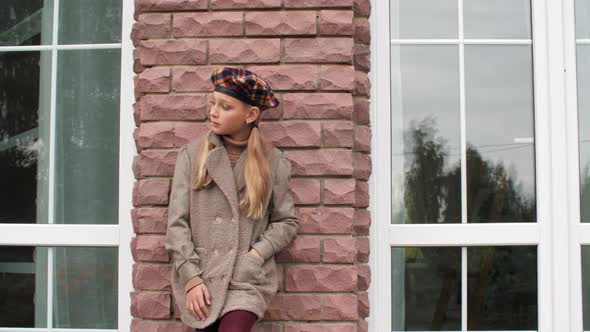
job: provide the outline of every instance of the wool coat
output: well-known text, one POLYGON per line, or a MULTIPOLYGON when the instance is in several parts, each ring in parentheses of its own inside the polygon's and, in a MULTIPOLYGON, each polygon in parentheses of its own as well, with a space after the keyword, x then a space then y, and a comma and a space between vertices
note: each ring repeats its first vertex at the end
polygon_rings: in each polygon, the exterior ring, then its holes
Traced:
POLYGON ((271 174, 271 189, 265 197, 263 218, 255 221, 239 212, 239 193, 245 187, 244 170, 247 148, 242 152, 233 169, 226 149, 220 136, 211 130, 204 135, 181 147, 178 152, 172 182, 169 205, 165 247, 171 256, 172 268, 171 282, 174 300, 178 306, 182 322, 193 328, 206 328, 228 311, 238 309, 248 310, 257 314, 257 321, 261 320, 278 287, 277 268, 274 255, 288 245, 296 235, 299 223, 294 210, 294 201, 290 191, 291 163, 278 148, 272 147, 269 159, 271 174), (189 280, 199 276, 208 288, 212 303, 207 306, 210 315, 203 320, 198 319, 187 309, 185 286, 189 280), (205 166, 214 183, 205 189, 193 190, 191 186, 193 166, 197 165, 196 155, 199 144, 205 139, 214 144, 206 159, 205 166), (254 247, 262 256, 247 252, 254 247))

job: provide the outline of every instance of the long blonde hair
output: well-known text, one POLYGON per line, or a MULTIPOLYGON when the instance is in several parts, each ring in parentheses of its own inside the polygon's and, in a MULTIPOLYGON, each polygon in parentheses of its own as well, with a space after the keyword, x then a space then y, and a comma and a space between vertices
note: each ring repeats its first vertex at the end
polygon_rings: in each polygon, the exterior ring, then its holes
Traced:
MULTIPOLYGON (((257 127, 253 127, 248 138, 246 157, 244 170, 245 190, 245 195, 242 196, 239 203, 240 212, 250 218, 257 220, 261 219, 264 208, 264 200, 271 187, 270 179, 271 173, 268 159, 268 155, 272 145, 266 141, 261 132, 257 127)), ((205 138, 197 150, 196 160, 198 161, 193 170, 192 183, 192 190, 198 190, 206 187, 213 182, 205 167, 206 159, 210 150, 215 146, 205 138)))

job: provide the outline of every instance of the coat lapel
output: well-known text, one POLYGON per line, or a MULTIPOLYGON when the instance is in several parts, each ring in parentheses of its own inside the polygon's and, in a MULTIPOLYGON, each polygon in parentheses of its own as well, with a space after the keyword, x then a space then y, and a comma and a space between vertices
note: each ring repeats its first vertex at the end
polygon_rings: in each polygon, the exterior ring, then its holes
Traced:
POLYGON ((211 130, 208 133, 208 139, 215 147, 210 151, 205 163, 208 173, 223 193, 230 204, 233 216, 239 219, 239 211, 236 184, 235 178, 234 178, 229 157, 221 139, 222 138, 211 130))

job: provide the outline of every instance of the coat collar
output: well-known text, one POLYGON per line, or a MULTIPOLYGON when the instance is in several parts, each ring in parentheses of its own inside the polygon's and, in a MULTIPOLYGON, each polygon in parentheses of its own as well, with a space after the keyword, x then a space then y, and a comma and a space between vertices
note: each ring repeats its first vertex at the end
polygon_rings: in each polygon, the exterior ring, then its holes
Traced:
POLYGON ((238 193, 245 185, 244 172, 245 160, 248 149, 243 150, 232 171, 231 163, 226 149, 222 140, 221 136, 209 130, 207 137, 208 141, 215 146, 210 152, 205 164, 208 173, 229 201, 234 216, 239 219, 239 210, 238 193), (233 173, 233 177, 228 175, 233 173))

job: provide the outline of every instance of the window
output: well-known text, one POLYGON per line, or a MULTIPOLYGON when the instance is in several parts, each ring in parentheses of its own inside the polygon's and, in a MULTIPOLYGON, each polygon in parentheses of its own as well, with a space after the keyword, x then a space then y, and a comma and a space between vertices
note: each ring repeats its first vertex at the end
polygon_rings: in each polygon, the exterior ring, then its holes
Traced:
POLYGON ((132 142, 120 144, 120 137, 129 140, 134 126, 131 112, 132 78, 129 32, 134 4, 117 0, 92 1, 86 0, 6 0, 0 6, 0 187, 0 299, 0 332, 20 328, 24 331, 49 328, 117 330, 120 325, 125 331, 130 324, 129 299, 131 272, 128 244, 132 234, 130 218, 132 183, 131 164, 134 153, 132 142))
MULTIPOLYGON (((582 314, 590 311, 590 281, 584 281, 584 309, 582 305, 582 267, 589 266, 590 233, 579 219, 589 201, 584 195, 588 164, 584 117, 586 113, 584 100, 588 86, 584 84, 584 46, 588 41, 587 24, 588 0, 568 1, 392 0, 385 2, 374 1, 374 68, 380 68, 373 74, 375 121, 374 186, 372 208, 377 230, 373 231, 374 281, 373 329, 393 331, 582 331, 582 314), (577 24, 574 37, 574 12, 577 24)), ((585 328, 590 330, 590 315, 585 314, 585 328)), ((590 267, 584 277, 590 280, 590 267)))

